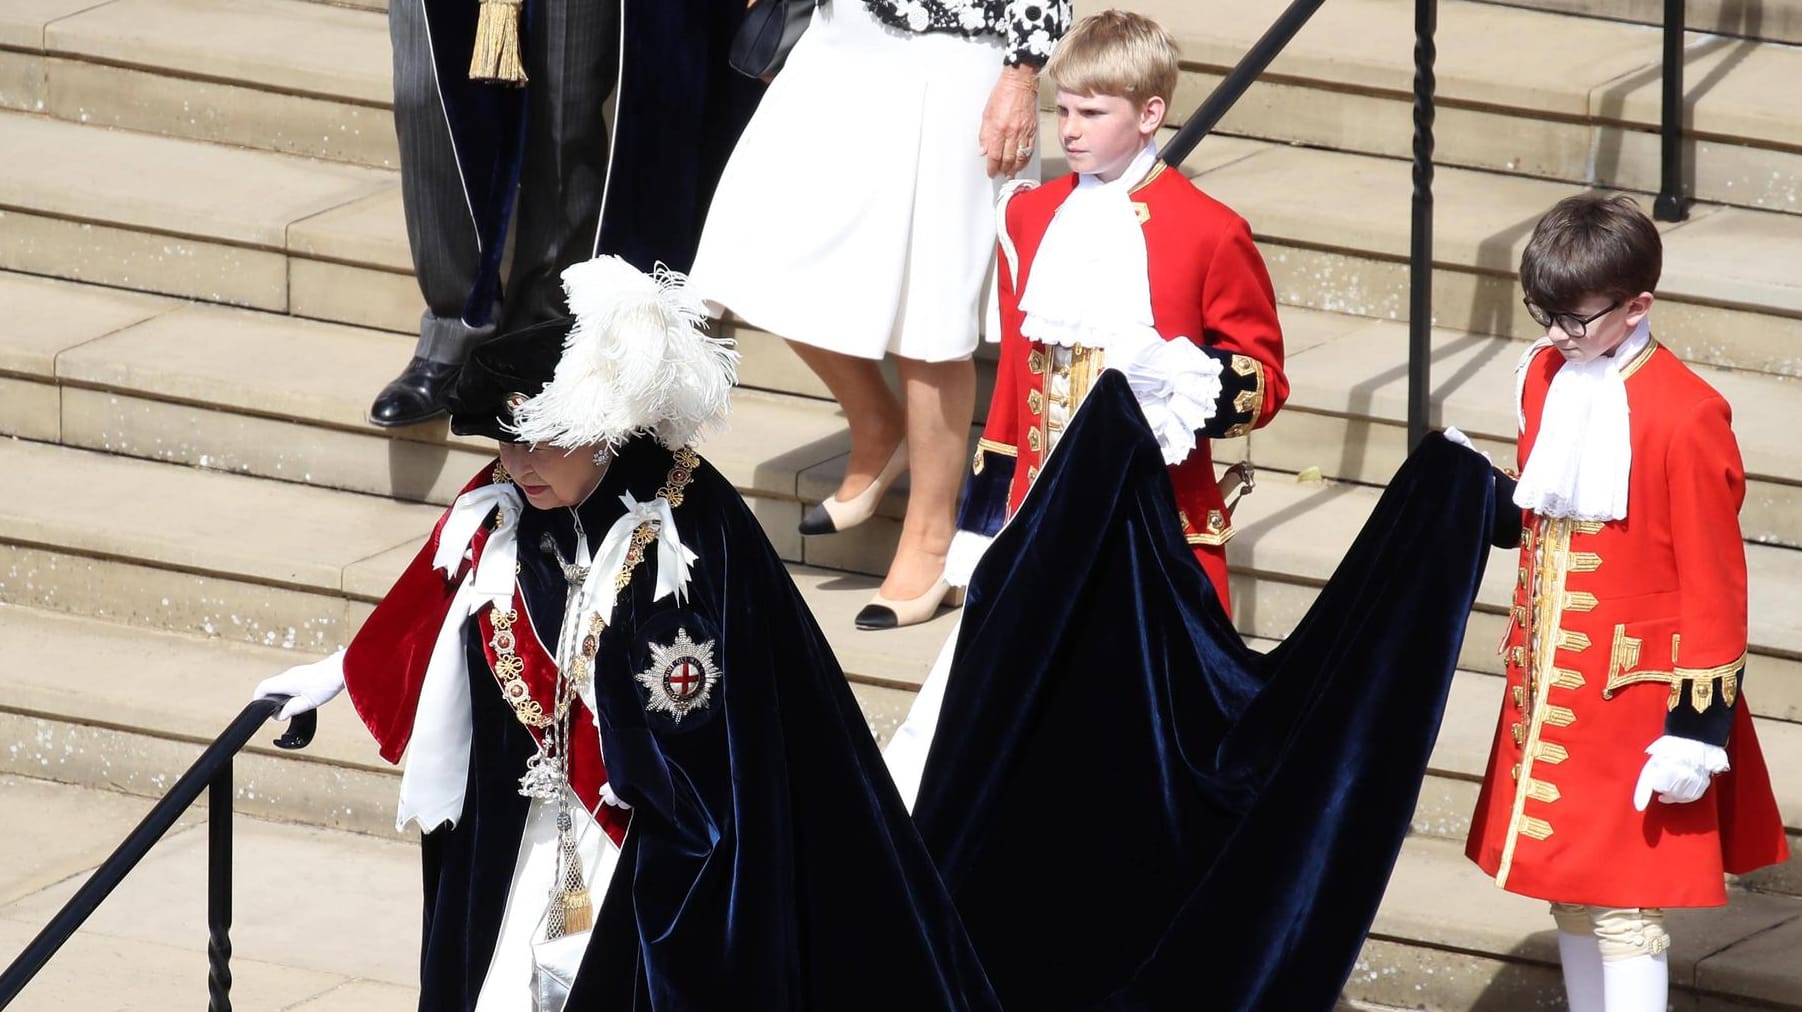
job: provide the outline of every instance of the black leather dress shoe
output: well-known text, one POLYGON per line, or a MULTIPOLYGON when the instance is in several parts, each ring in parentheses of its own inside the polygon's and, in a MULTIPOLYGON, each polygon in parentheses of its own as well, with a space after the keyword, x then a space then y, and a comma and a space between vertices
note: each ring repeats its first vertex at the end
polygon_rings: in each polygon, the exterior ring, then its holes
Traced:
POLYGON ((375 399, 369 411, 369 423, 381 427, 398 427, 420 423, 447 413, 447 399, 460 369, 460 365, 435 362, 415 356, 400 375, 386 386, 375 399))

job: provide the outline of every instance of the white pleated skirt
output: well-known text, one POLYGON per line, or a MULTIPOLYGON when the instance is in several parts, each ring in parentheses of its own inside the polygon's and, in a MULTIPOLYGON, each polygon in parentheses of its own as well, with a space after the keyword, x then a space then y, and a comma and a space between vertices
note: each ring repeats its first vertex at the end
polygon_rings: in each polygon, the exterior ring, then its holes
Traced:
POLYGON ((746 128, 722 176, 705 227, 690 280, 716 313, 726 309, 752 325, 791 340, 861 358, 880 359, 886 354, 933 362, 967 358, 975 348, 995 244, 994 204, 1003 180, 989 178, 978 139, 984 108, 1004 63, 1000 39, 905 33, 878 23, 860 0, 831 0, 819 9, 746 128))

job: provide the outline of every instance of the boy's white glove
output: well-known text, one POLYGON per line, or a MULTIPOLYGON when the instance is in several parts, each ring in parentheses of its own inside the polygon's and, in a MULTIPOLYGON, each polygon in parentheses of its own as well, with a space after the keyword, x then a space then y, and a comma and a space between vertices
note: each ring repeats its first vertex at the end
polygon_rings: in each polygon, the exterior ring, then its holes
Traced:
POLYGON ((336 653, 314 662, 296 666, 258 683, 253 693, 253 699, 276 695, 292 696, 276 716, 283 721, 315 709, 334 698, 345 686, 343 667, 345 651, 341 649, 336 653))
POLYGON ((1725 751, 1719 747, 1691 739, 1667 735, 1653 742, 1645 751, 1649 757, 1642 770, 1635 787, 1633 800, 1636 811, 1645 811, 1654 793, 1666 804, 1691 804, 1704 796, 1714 775, 1727 770, 1729 765, 1725 751))
POLYGON ((1493 465, 1493 461, 1488 453, 1478 450, 1468 436, 1457 428, 1449 426, 1443 430, 1443 434, 1448 441, 1480 454, 1493 465))

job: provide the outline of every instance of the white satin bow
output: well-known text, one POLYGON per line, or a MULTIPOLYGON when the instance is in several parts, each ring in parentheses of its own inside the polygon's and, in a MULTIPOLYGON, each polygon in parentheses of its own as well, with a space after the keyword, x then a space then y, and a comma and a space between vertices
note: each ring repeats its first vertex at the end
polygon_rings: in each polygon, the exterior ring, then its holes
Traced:
POLYGON ((595 557, 582 591, 585 611, 598 614, 610 624, 617 576, 624 568, 634 533, 640 525, 651 524, 656 531, 657 579, 654 600, 660 600, 674 593, 679 603, 684 598, 692 564, 698 557, 681 542, 668 501, 660 496, 642 504, 628 492, 619 496, 627 511, 608 530, 595 557))
POLYGON ((522 496, 514 485, 509 482, 486 485, 462 494, 453 504, 441 530, 433 565, 448 577, 454 576, 466 556, 476 533, 491 512, 498 510, 498 521, 488 540, 474 577, 473 590, 483 599, 492 601, 498 609, 510 608, 514 593, 517 556, 517 526, 523 507, 522 496))

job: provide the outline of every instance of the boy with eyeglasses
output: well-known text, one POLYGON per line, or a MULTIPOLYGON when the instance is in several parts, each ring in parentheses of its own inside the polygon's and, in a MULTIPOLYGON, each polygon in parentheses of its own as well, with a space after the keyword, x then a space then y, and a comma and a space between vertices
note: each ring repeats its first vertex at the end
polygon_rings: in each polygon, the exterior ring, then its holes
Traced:
POLYGON ((1522 357, 1516 376, 1521 472, 1512 497, 1522 513, 1518 578, 1503 646, 1507 684, 1498 726, 1466 853, 1506 890, 1551 901, 1571 1012, 1664 1012, 1668 986, 1663 908, 1725 905, 1724 873, 1741 873, 1788 858, 1787 843, 1742 687, 1747 653, 1747 564, 1737 518, 1746 485, 1727 402, 1651 335, 1649 316, 1663 260, 1659 234, 1630 197, 1587 194, 1564 199, 1539 221, 1521 259, 1526 310, 1547 331, 1522 357))

